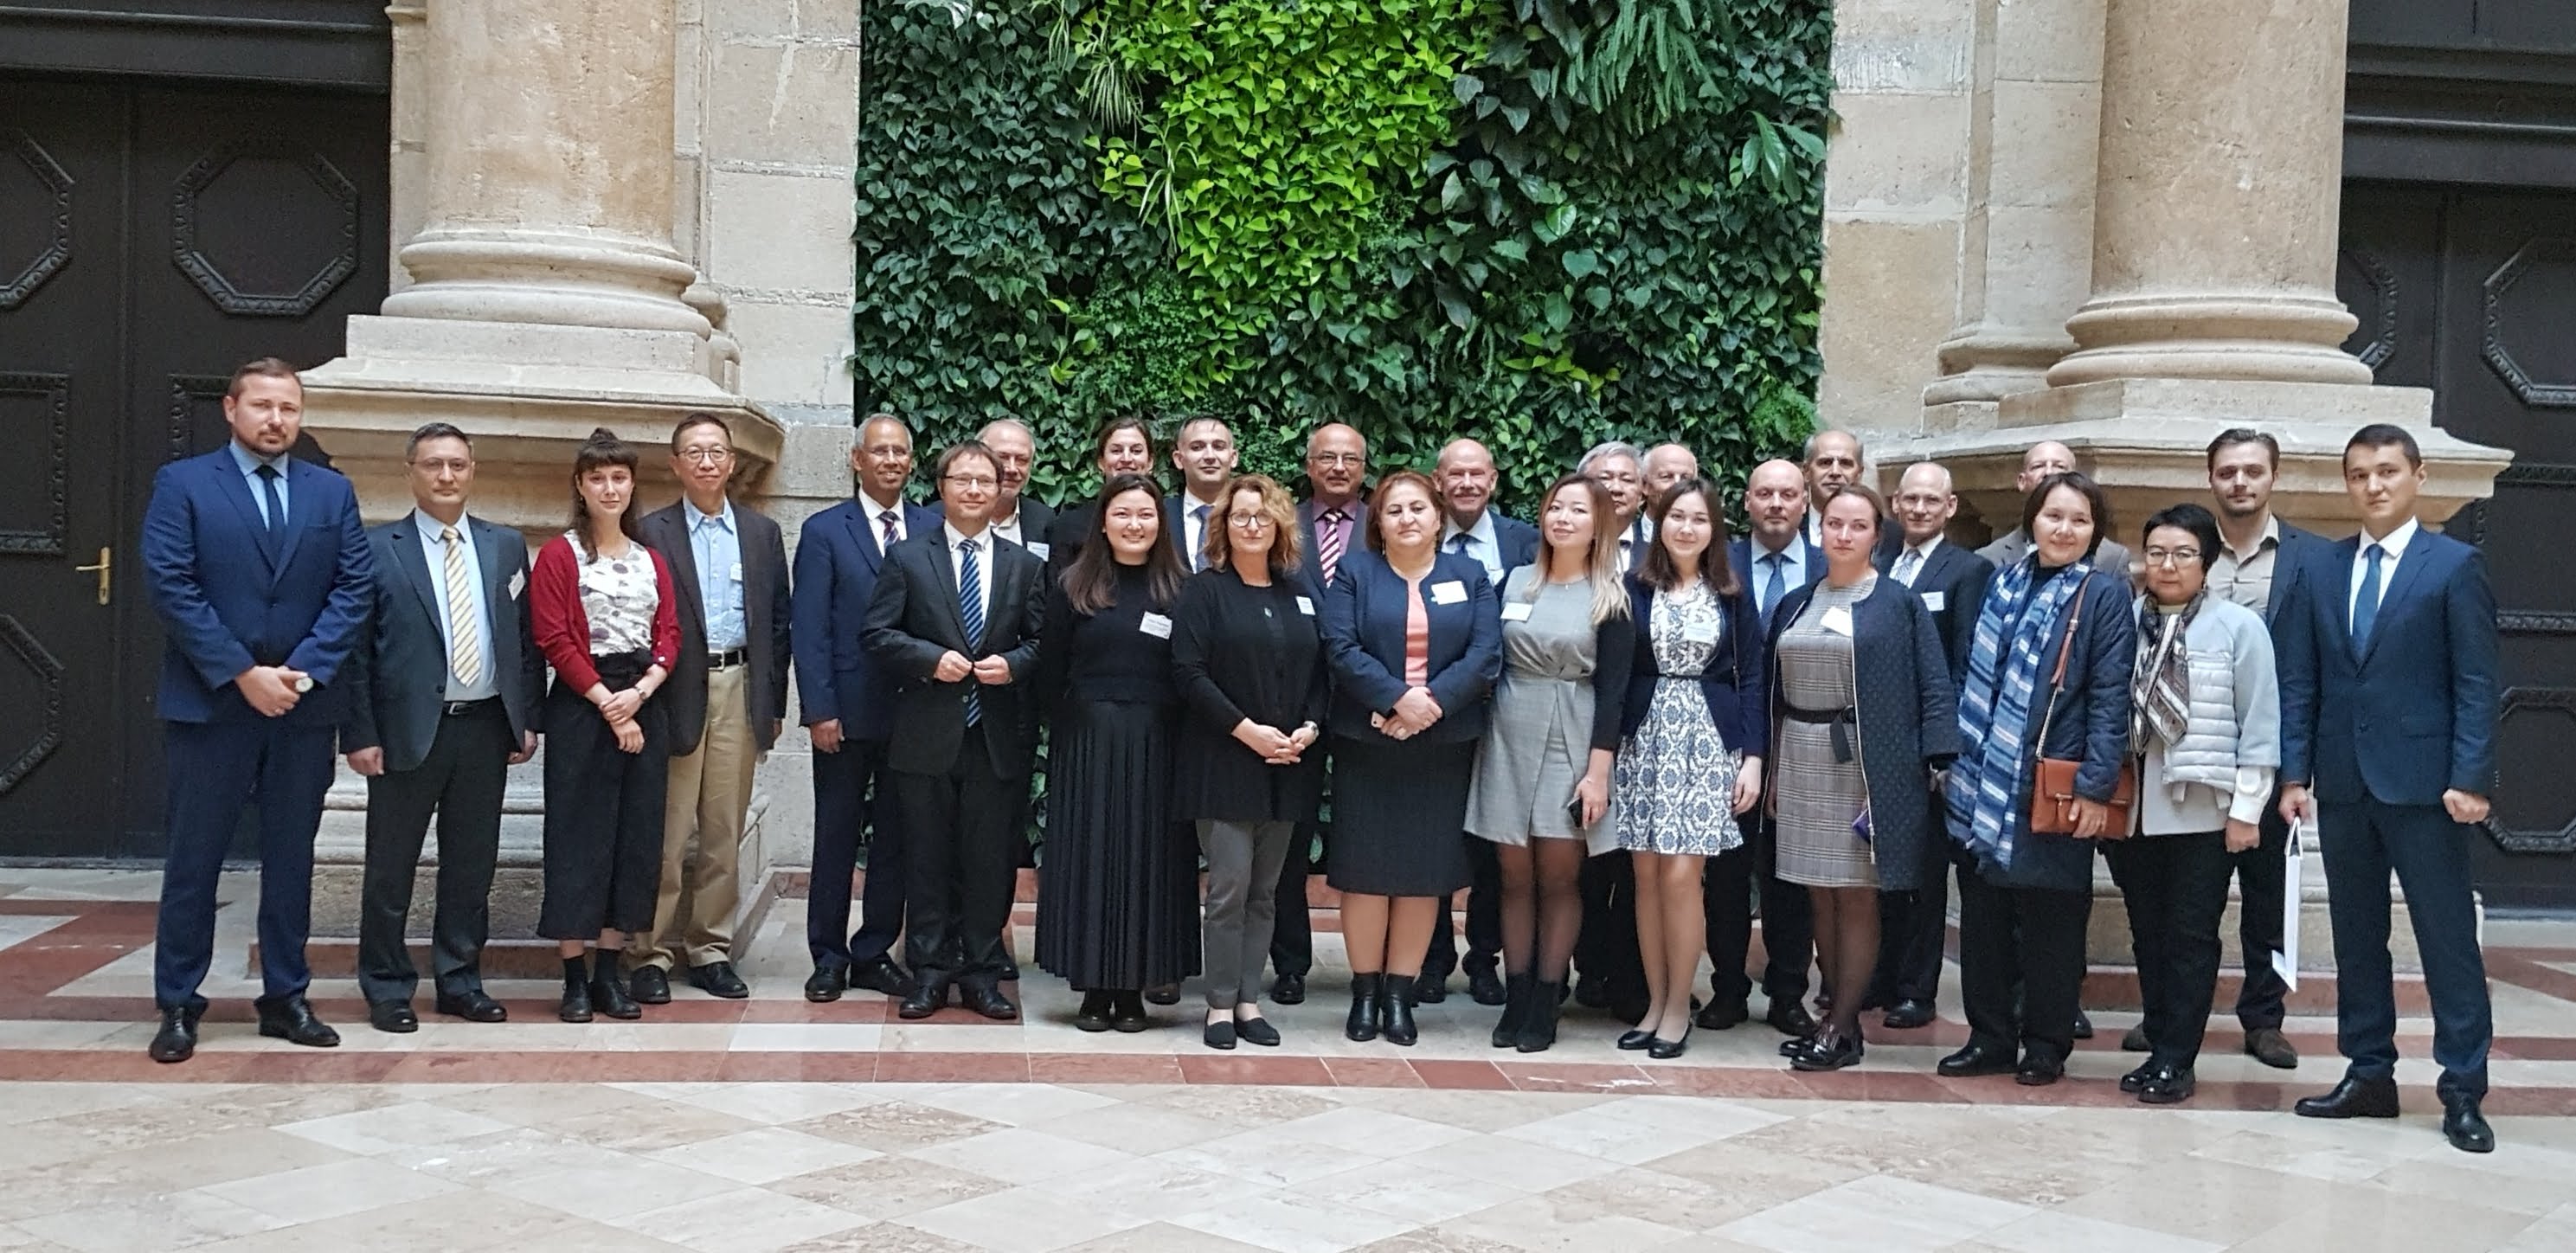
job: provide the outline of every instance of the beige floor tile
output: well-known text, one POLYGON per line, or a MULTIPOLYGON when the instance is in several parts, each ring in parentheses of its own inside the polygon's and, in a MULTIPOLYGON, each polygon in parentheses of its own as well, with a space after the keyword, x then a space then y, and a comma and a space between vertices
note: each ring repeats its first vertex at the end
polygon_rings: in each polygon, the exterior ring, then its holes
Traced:
POLYGON ((402 1253, 448 1253, 582 1247, 565 1241, 591 1225, 553 1210, 485 1192, 462 1204, 452 1196, 434 1197, 248 1235, 206 1246, 206 1253, 402 1253))
POLYGON ((1030 1124, 1034 1130, 1133 1153, 1150 1153, 1169 1148, 1184 1147, 1240 1133, 1245 1128, 1148 1103, 1128 1101, 1030 1124))
MULTIPOLYGON (((2570 1195, 2576 1195, 2576 1172, 2519 1174, 2481 1170, 2438 1158, 2420 1158, 2394 1164, 2368 1180, 2368 1185, 2408 1196, 2444 1201, 2470 1200, 2486 1208, 2543 1216, 2569 1203, 2570 1195)), ((2441 1151, 2452 1159, 2475 1160, 2446 1148, 2441 1151)), ((2576 1251, 2576 1228, 2568 1229, 2571 1251, 2576 1251)), ((2504 1149, 2494 1156, 2516 1156, 2512 1149, 2504 1149)))
POLYGON ((136 1198, 19 1220, 16 1225, 31 1235, 85 1253, 132 1253, 136 1250, 190 1247, 228 1238, 272 1230, 287 1224, 272 1215, 196 1191, 136 1198))
POLYGON ((2482 1253, 2512 1240, 2544 1219, 2468 1203, 2468 1196, 2445 1202, 2360 1188, 2338 1187, 2329 1204, 2274 1225, 2270 1230, 2237 1240, 2239 1247, 2332 1249, 2339 1253, 2482 1253))
POLYGON ((1150 1223, 1144 1226, 1110 1234, 1069 1247, 1063 1253, 1257 1253, 1264 1247, 1165 1223, 1150 1223))
POLYGON ((1514 1247, 1481 1237, 1443 1228, 1433 1228, 1404 1233, 1356 1247, 1355 1253, 1520 1253, 1514 1247))
POLYGON ((1197 1169, 1154 1158, 1139 1158, 1056 1176, 1034 1183, 1037 1190, 1073 1198, 1086 1198, 1142 1220, 1163 1221, 1223 1207, 1233 1201, 1260 1195, 1265 1189, 1239 1178, 1197 1169))
POLYGON ((198 1189, 200 1193, 266 1213, 288 1223, 302 1223, 354 1214, 457 1191, 457 1185, 388 1162, 361 1158, 249 1177, 198 1189))
POLYGON ((1224 1206, 1173 1220, 1175 1225, 1283 1253, 1342 1253, 1358 1244, 1412 1230, 1416 1224, 1387 1216, 1341 1207, 1290 1190, 1228 1201, 1224 1206))
POLYGON ((1017 1186, 1135 1160, 1132 1154, 1023 1128, 1007 1128, 994 1132, 909 1151, 908 1157, 982 1174, 1017 1186))
POLYGON ((959 1242, 925 1231, 888 1222, 862 1226, 806 1240, 782 1249, 779 1253, 984 1253, 980 1246, 959 1242))
POLYGON ((1417 1165, 1467 1178, 1485 1180, 1528 1193, 1544 1192, 1612 1172, 1618 1166, 1606 1159, 1497 1135, 1479 1135, 1396 1159, 1399 1166, 1417 1165))
POLYGON ((2088 1253, 2220 1253, 2219 1244, 2136 1227, 2045 1210, 1982 1234, 1977 1241, 2003 1253, 2062 1253, 2078 1248, 2088 1253))
POLYGON ((1142 1225, 1143 1221, 1091 1203, 1033 1189, 1022 1188, 999 1192, 906 1216, 900 1223, 995 1253, 1047 1253, 1142 1225))
POLYGON ((732 1181, 632 1155, 625 1155, 602 1161, 593 1161, 557 1170, 498 1178, 483 1185, 489 1190, 588 1219, 606 1221, 636 1212, 638 1199, 658 1197, 673 1202, 703 1198, 733 1189, 732 1181))
POLYGON ((2182 1158, 2064 1204, 2061 1212, 2232 1245, 2285 1220, 2307 1216, 2365 1191, 2361 1187, 2195 1158, 2182 1158))
POLYGON ((761 1127, 689 1145, 675 1146, 645 1155, 653 1159, 748 1184, 762 1184, 815 1171, 851 1165, 883 1156, 879 1152, 845 1142, 776 1127, 761 1127))
POLYGON ((1160 1160, 1241 1179, 1267 1188, 1293 1187, 1381 1159, 1361 1152, 1314 1143, 1280 1139, 1265 1128, 1152 1155, 1160 1160))
POLYGON ((1314 1143, 1376 1157, 1397 1157, 1472 1137, 1475 1132, 1378 1108, 1359 1106, 1346 1106, 1273 1126, 1267 1133, 1285 1139, 1314 1143))
POLYGON ((1600 1212, 1627 1215, 1685 1232, 1705 1231, 1744 1217, 1777 1202, 1766 1200, 1756 1204, 1738 1189, 1708 1184, 1648 1168, 1629 1168, 1559 1188, 1543 1194, 1552 1200, 1587 1205, 1600 1212))
POLYGON ((643 1153, 701 1142, 757 1128, 761 1124, 690 1104, 665 1100, 641 1106, 610 1109, 544 1124, 545 1131, 597 1147, 631 1153, 643 1153))
POLYGON ((1616 1104, 1585 1109, 1521 1125, 1499 1133, 1503 1137, 1632 1165, 1665 1157, 1721 1138, 1705 1129, 1658 1125, 1621 1112, 1616 1104))
POLYGON ((384 1160, 454 1183, 477 1186, 582 1167, 607 1168, 632 1159, 629 1155, 531 1128, 513 1128, 467 1139, 394 1150, 383 1155, 384 1160))
POLYGON ((1027 1127, 1059 1120, 1078 1121, 1074 1117, 1128 1104, 1126 1099, 1058 1085, 1031 1083, 1027 1084, 959 1084, 920 1097, 917 1103, 1012 1126, 1027 1127))
POLYGON ((1244 1128, 1258 1128, 1326 1112, 1343 1104, 1316 1092, 1299 1088, 1246 1088, 1221 1085, 1200 1085, 1178 1088, 1150 1098, 1145 1103, 1244 1128))
POLYGON ((511 1124, 433 1104, 415 1102, 282 1124, 276 1130, 348 1153, 366 1155, 457 1140, 508 1130, 511 1124))
POLYGON ((1899 1179, 1871 1177, 1836 1186, 1719 1227, 1714 1235, 1786 1253, 1901 1253, 1911 1250, 1935 1250, 1977 1237, 2033 1213, 2030 1208, 1964 1192, 1899 1179))
POLYGON ((849 1212, 762 1189, 746 1187, 606 1220, 612 1225, 704 1253, 771 1253, 798 1243, 865 1225, 866 1219, 849 1212))
POLYGON ((1377 1104, 1381 1107, 1409 1116, 1481 1132, 1498 1132, 1523 1124, 1607 1103, 1615 1098, 1597 1094, 1532 1092, 1512 1094, 1513 1099, 1496 1099, 1498 1094, 1484 1091, 1404 1090, 1377 1104))
POLYGON ((1377 1163, 1317 1179, 1297 1187, 1299 1194, 1347 1205, 1417 1224, 1438 1224, 1528 1195, 1501 1183, 1459 1175, 1410 1162, 1399 1164, 1377 1163))
POLYGON ((1653 1222, 1649 1217, 1627 1213, 1575 1194, 1569 1189, 1514 1201, 1441 1224, 1446 1229, 1483 1237, 1533 1253, 1576 1253, 1608 1247, 1622 1249, 1651 1249, 1675 1242, 1693 1234, 1689 1229, 1653 1222))
POLYGON ((901 1101, 887 1101, 873 1105, 784 1124, 790 1129, 890 1153, 903 1152, 961 1140, 1003 1129, 1002 1125, 964 1114, 901 1101))

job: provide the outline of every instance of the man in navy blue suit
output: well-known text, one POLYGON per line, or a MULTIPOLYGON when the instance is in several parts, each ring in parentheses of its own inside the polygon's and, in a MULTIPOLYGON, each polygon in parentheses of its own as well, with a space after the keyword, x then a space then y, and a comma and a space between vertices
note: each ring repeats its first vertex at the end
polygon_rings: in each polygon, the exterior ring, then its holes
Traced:
POLYGON ((2353 435, 2343 455, 2345 485, 2362 521, 2361 535, 2312 549, 2279 625, 2283 728, 2282 813, 2314 819, 2325 861, 2338 979, 2338 1048, 2348 1060, 2347 1074, 2330 1093, 2297 1101, 2295 1113, 2314 1118, 2395 1117, 2398 1113, 2388 882, 2393 869, 2410 908, 2433 1013, 2444 1135, 2455 1148, 2492 1152, 2494 1135, 2480 1112, 2493 1027, 2470 873, 2471 830, 2489 815, 2498 706, 2496 609, 2477 549, 2420 527, 2413 510, 2425 476, 2415 438, 2399 426, 2370 425, 2353 435))
POLYGON ((307 1046, 334 1047, 340 1037, 316 1018, 306 998, 312 848, 333 767, 335 733, 346 713, 346 689, 334 682, 366 623, 372 586, 370 550, 352 488, 345 477, 287 456, 300 431, 302 390, 292 366, 264 357, 236 370, 222 405, 231 436, 224 448, 169 464, 158 473, 142 527, 142 556, 167 641, 157 698, 168 762, 167 852, 156 931, 155 998, 162 1023, 148 1050, 157 1062, 179 1062, 192 1055, 205 1000, 197 992, 212 963, 218 876, 244 805, 255 805, 262 870, 257 922, 264 994, 257 1002, 259 1033, 307 1046))
POLYGON ((814 747, 815 847, 807 917, 808 945, 815 967, 803 990, 810 1001, 833 1002, 850 986, 900 998, 910 993, 909 975, 893 960, 892 949, 905 921, 906 850, 886 768, 892 683, 861 644, 862 623, 886 550, 916 534, 932 533, 942 524, 936 512, 904 501, 901 493, 915 462, 909 430, 898 418, 880 412, 861 424, 849 458, 858 489, 854 498, 813 515, 802 527, 793 570, 791 643, 802 714, 814 747), (848 934, 852 879, 863 831, 868 833, 869 869, 858 931, 848 934))

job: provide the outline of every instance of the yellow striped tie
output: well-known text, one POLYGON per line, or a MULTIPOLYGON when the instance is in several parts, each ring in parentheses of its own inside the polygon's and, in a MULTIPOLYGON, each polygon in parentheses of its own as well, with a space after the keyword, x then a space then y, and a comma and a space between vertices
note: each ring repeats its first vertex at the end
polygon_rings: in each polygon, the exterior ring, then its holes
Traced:
POLYGON ((443 562, 451 657, 451 671, 461 686, 472 687, 479 682, 484 664, 477 644, 472 595, 467 566, 457 531, 452 527, 443 527, 439 536, 445 548, 443 562))

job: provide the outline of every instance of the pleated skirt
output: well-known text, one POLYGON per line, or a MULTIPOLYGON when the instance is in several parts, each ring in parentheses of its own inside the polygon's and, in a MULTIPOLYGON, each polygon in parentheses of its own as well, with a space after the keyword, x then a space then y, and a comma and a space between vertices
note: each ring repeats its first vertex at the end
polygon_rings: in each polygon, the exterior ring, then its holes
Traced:
POLYGON ((1036 934, 1037 964, 1078 989, 1134 990, 1176 983, 1201 969, 1194 837, 1169 819, 1172 713, 1139 703, 1071 703, 1061 709, 1052 729, 1036 934))

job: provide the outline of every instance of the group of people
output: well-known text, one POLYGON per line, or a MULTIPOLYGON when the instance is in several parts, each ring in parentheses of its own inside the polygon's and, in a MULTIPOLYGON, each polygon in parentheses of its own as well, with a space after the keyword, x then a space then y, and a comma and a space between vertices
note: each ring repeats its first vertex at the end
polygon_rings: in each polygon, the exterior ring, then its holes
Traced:
POLYGON ((173 768, 154 1057, 189 1055, 211 939, 213 874, 244 802, 262 809, 264 1034, 335 1044, 303 998, 304 874, 334 742, 370 787, 361 982, 379 1030, 416 1030, 404 923, 427 824, 440 824, 434 1008, 476 1022, 504 1018, 478 974, 505 769, 546 740, 543 934, 561 945, 564 1020, 636 1016, 680 974, 715 996, 746 994, 730 960, 735 867, 752 764, 780 733, 790 668, 815 755, 809 1000, 870 988, 918 1020, 949 1004, 1016 1019, 1008 929, 1041 742, 1046 762, 1034 962, 1083 993, 1074 1026, 1134 1032, 1200 974, 1209 1048, 1280 1043, 1259 1005, 1305 999, 1309 857, 1320 843, 1353 973, 1346 1036, 1408 1046, 1461 963, 1500 1049, 1549 1049, 1569 998, 1633 1023, 1616 1044, 1661 1059, 1747 1020, 1757 900, 1769 1022, 1800 1071, 1859 1064, 1866 1010, 1897 1030, 1931 1022, 1954 874, 1968 1040, 1938 1070, 2055 1083, 2077 1036, 2097 848, 2126 898, 2145 1011, 2122 1088, 2153 1104, 2188 1100, 2216 984, 2231 876, 2243 883, 2246 1051, 2294 1066, 2273 974, 2290 824, 2312 825, 2330 874, 2346 1079, 2302 1115, 2395 1115, 2386 879, 2393 868, 2412 906, 2434 1008, 2446 1135, 2480 1151, 2489 1019, 2463 838, 2493 790, 2495 615, 2475 551, 2415 523, 2421 454, 2402 428, 2364 427, 2343 454, 2362 538, 2332 543, 2271 516, 2278 444, 2255 430, 2228 430, 2208 448, 2212 503, 2163 508, 2118 545, 2106 495, 2056 442, 2028 450, 2019 526, 1976 553, 1946 538, 1958 504, 1941 465, 1908 466, 1891 501, 1864 484, 1861 442, 1834 430, 1749 475, 1742 538, 1688 448, 1603 443, 1539 495, 1534 525, 1493 510, 1498 467, 1472 438, 1372 481, 1362 433, 1335 423, 1309 439, 1304 503, 1271 477, 1238 473, 1233 431, 1214 418, 1183 423, 1169 452, 1182 489, 1163 490, 1147 425, 1114 420, 1093 441, 1100 490, 1060 515, 1022 495, 1036 448, 1007 418, 937 456, 935 504, 911 504, 912 433, 891 414, 863 420, 850 455, 854 496, 805 522, 790 570, 779 526, 729 494, 735 455, 723 420, 691 414, 670 437, 682 501, 637 517, 638 449, 602 430, 576 453, 569 524, 528 562, 518 534, 466 516, 471 439, 434 423, 410 440, 414 513, 363 531, 345 480, 288 460, 301 393, 285 366, 257 361, 233 380, 230 447, 165 469, 147 521, 147 559, 172 643, 162 696, 173 768), (1468 891, 1462 962, 1449 902, 1468 891))

